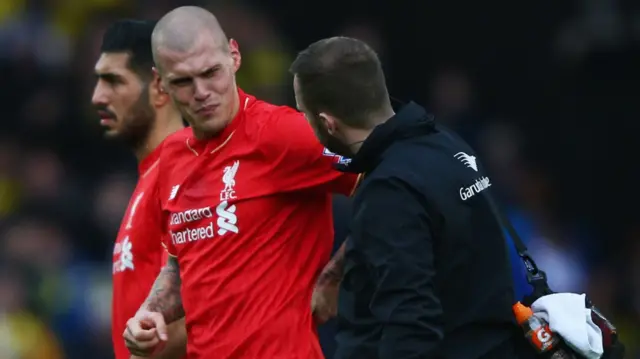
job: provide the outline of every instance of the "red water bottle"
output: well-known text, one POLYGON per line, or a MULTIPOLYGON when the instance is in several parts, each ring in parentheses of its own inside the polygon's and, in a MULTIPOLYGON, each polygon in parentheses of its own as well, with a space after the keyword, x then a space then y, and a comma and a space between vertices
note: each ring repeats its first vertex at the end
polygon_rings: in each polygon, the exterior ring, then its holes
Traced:
POLYGON ((557 335, 550 331, 548 323, 544 320, 534 315, 533 311, 529 307, 525 306, 518 301, 512 308, 517 322, 522 328, 525 334, 527 341, 532 345, 536 352, 543 355, 543 357, 551 359, 573 359, 577 358, 570 351, 566 350, 561 346, 563 340, 557 335))

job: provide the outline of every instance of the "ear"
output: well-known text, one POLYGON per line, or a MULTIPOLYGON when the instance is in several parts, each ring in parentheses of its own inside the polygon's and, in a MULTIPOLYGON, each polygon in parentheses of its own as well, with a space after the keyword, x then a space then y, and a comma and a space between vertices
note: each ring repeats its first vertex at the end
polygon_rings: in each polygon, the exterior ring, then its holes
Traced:
POLYGON ((160 89, 162 93, 166 93, 166 91, 163 83, 162 78, 159 71, 157 67, 153 66, 155 67, 152 67, 153 77, 154 82, 158 81, 159 85, 160 85, 160 89))
POLYGON ((234 69, 234 73, 238 71, 241 65, 241 56, 238 44, 236 40, 234 39, 230 39, 229 42, 229 48, 233 62, 234 69))
POLYGON ((160 76, 155 67, 153 69, 153 78, 149 86, 150 86, 149 92, 152 106, 156 108, 160 108, 169 102, 169 97, 166 91, 164 90, 160 76))
POLYGON ((336 120, 333 116, 323 112, 318 115, 319 119, 320 118, 321 122, 327 130, 328 134, 333 135, 337 132, 337 130, 338 124, 336 120))

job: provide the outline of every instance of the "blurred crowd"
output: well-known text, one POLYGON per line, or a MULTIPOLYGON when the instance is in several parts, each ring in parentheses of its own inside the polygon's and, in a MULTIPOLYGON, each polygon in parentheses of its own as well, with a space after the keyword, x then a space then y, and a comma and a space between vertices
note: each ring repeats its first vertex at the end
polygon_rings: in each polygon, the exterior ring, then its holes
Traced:
MULTIPOLYGON (((636 339, 640 337, 640 260, 640 230, 631 205, 640 196, 633 186, 639 175, 633 165, 634 119, 639 114, 629 78, 635 71, 630 59, 638 54, 640 9, 634 2, 589 0, 566 4, 539 5, 505 20, 496 15, 482 16, 460 15, 457 25, 445 26, 458 10, 446 1, 426 1, 434 6, 422 11, 409 2, 398 20, 392 17, 401 11, 362 6, 358 0, 342 2, 340 18, 328 19, 330 4, 316 10, 275 0, 251 3, 238 1, 190 1, 214 11, 228 34, 238 40, 244 58, 237 80, 246 91, 278 104, 292 104, 291 80, 286 70, 297 49, 318 38, 339 34, 361 38, 377 49, 388 68, 390 89, 402 100, 412 99, 428 106, 442 122, 454 128, 476 148, 491 171, 492 179, 513 222, 556 291, 586 292, 619 327, 630 349, 629 358, 640 358, 636 339)), ((110 358, 110 291, 112 242, 137 177, 134 157, 120 144, 103 141, 98 119, 89 103, 94 83, 93 66, 99 54, 101 33, 109 22, 121 17, 156 18, 182 2, 175 0, 3 0, 0 4, 0 71, 2 75, 0 133, 0 359, 110 358)), ((524 278, 514 253, 514 276, 524 278)), ((477 14, 478 5, 470 3, 464 14, 477 14)), ((527 291, 522 278, 516 282, 518 294, 527 291)), ((512 10, 514 5, 504 1, 503 10, 512 10)))

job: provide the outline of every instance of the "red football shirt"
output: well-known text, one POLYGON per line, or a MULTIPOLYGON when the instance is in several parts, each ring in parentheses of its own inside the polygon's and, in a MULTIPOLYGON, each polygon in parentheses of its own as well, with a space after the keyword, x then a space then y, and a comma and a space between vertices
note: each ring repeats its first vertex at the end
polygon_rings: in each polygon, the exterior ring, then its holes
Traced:
POLYGON ((240 112, 218 137, 201 142, 194 138, 190 128, 182 132, 191 134, 186 138, 180 133, 168 138, 161 160, 160 194, 166 222, 165 243, 170 254, 177 257, 182 279, 182 294, 188 337, 188 358, 305 359, 323 358, 310 309, 311 294, 318 274, 329 259, 333 240, 331 191, 350 195, 358 178, 334 170, 332 164, 340 158, 325 151, 302 114, 290 108, 268 104, 240 92, 240 112))
POLYGON ((146 298, 162 266, 166 260, 166 252, 158 239, 162 237, 162 212, 157 194, 157 183, 160 146, 139 163, 139 179, 121 224, 113 252, 113 266, 112 337, 115 353, 117 359, 128 359, 130 354, 126 347, 122 336, 128 319, 134 316, 142 303, 146 298))

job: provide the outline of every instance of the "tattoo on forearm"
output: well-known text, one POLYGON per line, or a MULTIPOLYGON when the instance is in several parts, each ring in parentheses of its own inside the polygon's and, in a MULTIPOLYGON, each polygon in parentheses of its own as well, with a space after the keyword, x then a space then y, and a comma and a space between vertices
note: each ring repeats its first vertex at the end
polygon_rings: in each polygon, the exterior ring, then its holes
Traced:
POLYGON ((317 283, 318 286, 331 285, 335 285, 339 284, 342 279, 344 270, 344 264, 345 248, 346 240, 338 250, 333 257, 325 267, 318 278, 317 283))
POLYGON ((181 284, 181 280, 177 260, 173 257, 169 257, 167 264, 160 272, 154 284, 148 297, 144 303, 143 308, 149 311, 162 313, 167 324, 175 321, 185 316, 180 292, 181 284))

